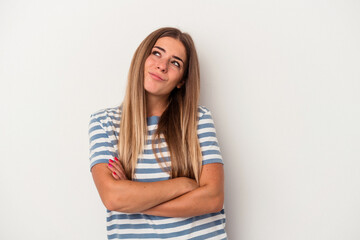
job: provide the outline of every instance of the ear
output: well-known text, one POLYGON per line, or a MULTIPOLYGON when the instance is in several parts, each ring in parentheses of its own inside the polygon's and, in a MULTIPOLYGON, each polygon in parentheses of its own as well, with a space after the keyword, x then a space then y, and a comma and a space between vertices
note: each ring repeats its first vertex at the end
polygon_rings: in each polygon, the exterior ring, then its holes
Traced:
POLYGON ((185 81, 183 80, 181 80, 176 86, 178 89, 182 87, 184 85, 185 81))

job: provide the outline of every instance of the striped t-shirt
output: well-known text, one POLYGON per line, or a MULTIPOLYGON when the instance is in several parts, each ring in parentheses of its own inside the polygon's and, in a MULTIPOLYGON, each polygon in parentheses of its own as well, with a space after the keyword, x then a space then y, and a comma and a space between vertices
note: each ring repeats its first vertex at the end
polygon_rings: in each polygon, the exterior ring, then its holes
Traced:
MULTIPOLYGON (((162 217, 138 213, 132 214, 107 210, 107 231, 108 239, 179 239, 183 240, 188 239, 226 239, 225 224, 225 217, 224 208, 220 212, 185 218, 162 217)), ((90 169, 95 165, 99 163, 108 163, 108 160, 118 156, 118 141, 121 112, 120 107, 101 110, 91 115, 89 127, 90 149, 90 169)), ((135 176, 134 181, 149 182, 161 181, 170 179, 169 172, 164 172, 157 161, 153 152, 151 142, 152 136, 156 129, 159 118, 158 116, 147 117, 147 124, 148 132, 147 141, 143 152, 140 156, 135 171, 135 176)), ((223 163, 216 135, 214 124, 209 110, 199 105, 198 112, 199 119, 197 132, 203 157, 202 162, 203 165, 213 163, 223 163)), ((171 164, 168 153, 166 143, 162 137, 160 149, 166 161, 168 159, 167 166, 171 164)))

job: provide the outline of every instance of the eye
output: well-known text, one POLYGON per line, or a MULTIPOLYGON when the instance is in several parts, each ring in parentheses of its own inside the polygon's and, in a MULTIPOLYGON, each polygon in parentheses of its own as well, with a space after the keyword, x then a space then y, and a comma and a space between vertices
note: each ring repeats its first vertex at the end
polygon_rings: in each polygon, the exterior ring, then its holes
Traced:
POLYGON ((175 61, 171 62, 177 67, 180 68, 180 66, 179 62, 175 61))
POLYGON ((160 52, 159 52, 155 50, 156 51, 152 51, 152 54, 156 56, 160 56, 160 52))

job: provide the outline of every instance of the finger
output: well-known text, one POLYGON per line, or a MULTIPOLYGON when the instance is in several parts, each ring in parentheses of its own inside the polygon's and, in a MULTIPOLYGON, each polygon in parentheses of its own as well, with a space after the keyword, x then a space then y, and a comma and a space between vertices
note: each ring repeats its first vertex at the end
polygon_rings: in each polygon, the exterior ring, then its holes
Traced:
POLYGON ((120 180, 127 180, 127 178, 124 172, 120 172, 119 175, 120 180))
POLYGON ((108 163, 108 166, 109 170, 113 173, 111 174, 115 173, 115 175, 120 176, 121 174, 112 164, 108 163))
POLYGON ((120 180, 127 180, 127 178, 124 172, 120 171, 119 171, 115 168, 114 167, 114 166, 109 163, 108 166, 109 169, 112 173, 112 175, 115 179, 120 180))
POLYGON ((121 180, 120 177, 115 173, 117 172, 112 172, 112 176, 117 180, 121 180))
POLYGON ((125 175, 125 171, 122 165, 119 161, 114 161, 117 162, 118 162, 118 166, 121 172, 125 175))
POLYGON ((117 157, 114 158, 116 163, 122 168, 123 168, 122 164, 121 163, 117 157))
POLYGON ((110 159, 109 160, 109 164, 113 166, 114 169, 116 169, 116 172, 119 173, 124 170, 120 167, 119 163, 110 159))
POLYGON ((115 168, 117 169, 119 173, 123 173, 120 175, 123 175, 127 180, 125 173, 125 171, 122 165, 119 160, 115 157, 115 161, 114 161, 110 159, 109 161, 114 167, 115 168))
POLYGON ((122 180, 127 180, 128 178, 126 176, 125 171, 121 165, 120 164, 120 168, 119 175, 122 180))

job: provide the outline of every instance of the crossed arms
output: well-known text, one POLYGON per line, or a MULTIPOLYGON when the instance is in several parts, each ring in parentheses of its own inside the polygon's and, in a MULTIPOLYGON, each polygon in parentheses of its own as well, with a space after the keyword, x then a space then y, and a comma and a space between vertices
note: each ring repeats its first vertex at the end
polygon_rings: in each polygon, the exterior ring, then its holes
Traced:
POLYGON ((199 186, 193 179, 182 177, 156 182, 139 182, 127 180, 121 172, 121 165, 118 161, 114 161, 111 168, 105 163, 96 164, 92 169, 92 175, 101 199, 103 203, 108 210, 130 213, 142 213, 152 215, 168 217, 190 217, 219 211, 222 209, 224 200, 224 180, 223 165, 220 163, 212 163, 203 165, 200 177, 199 186))

